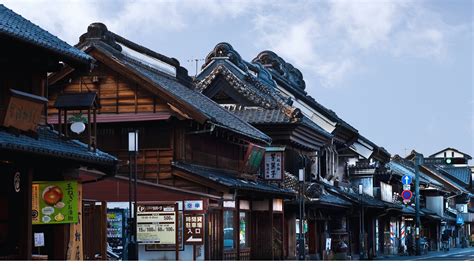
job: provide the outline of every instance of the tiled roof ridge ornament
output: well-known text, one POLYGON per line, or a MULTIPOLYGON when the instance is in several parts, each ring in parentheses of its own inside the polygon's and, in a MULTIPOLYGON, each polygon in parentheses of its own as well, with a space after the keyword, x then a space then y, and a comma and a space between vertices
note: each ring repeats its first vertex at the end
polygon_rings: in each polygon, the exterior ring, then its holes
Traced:
POLYGON ((87 32, 85 33, 80 36, 79 41, 81 43, 88 41, 99 40, 107 44, 115 49, 122 52, 122 48, 115 40, 114 34, 107 29, 106 25, 100 22, 94 22, 88 26, 87 32))
POLYGON ((227 57, 229 61, 233 62, 232 63, 243 71, 247 73, 248 69, 247 65, 242 59, 239 53, 236 51, 234 49, 230 44, 225 42, 222 42, 217 44, 214 48, 206 57, 205 62, 200 69, 204 69, 214 58, 219 57, 227 57))
POLYGON ((273 51, 266 50, 259 53, 256 58, 252 59, 252 63, 260 63, 264 66, 271 70, 272 73, 274 73, 291 85, 300 90, 303 91, 305 90, 305 82, 302 73, 296 68, 292 64, 288 63, 279 56, 273 51))

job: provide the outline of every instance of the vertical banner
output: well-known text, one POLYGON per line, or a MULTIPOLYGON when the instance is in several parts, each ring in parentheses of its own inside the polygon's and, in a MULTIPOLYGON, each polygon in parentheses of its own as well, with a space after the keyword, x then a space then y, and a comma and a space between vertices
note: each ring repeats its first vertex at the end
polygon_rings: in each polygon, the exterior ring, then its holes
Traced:
POLYGON ((67 254, 67 260, 83 260, 83 245, 82 222, 82 184, 77 184, 78 211, 78 222, 70 225, 70 235, 67 254))
POLYGON ((265 153, 265 148, 262 147, 255 144, 250 143, 247 149, 247 151, 244 160, 244 165, 243 170, 242 172, 250 174, 256 173, 258 170, 260 166, 262 160, 265 153))

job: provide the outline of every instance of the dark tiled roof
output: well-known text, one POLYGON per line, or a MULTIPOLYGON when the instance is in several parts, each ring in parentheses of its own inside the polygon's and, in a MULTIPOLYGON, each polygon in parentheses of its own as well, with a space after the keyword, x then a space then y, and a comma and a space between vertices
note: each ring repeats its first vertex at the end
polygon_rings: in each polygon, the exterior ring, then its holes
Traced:
POLYGON ((109 168, 113 171, 118 161, 115 157, 99 150, 95 152, 89 151, 87 145, 76 140, 66 140, 59 137, 57 132, 45 127, 39 127, 37 131, 38 135, 38 139, 21 134, 17 136, 4 130, 0 130, 0 148, 6 150, 18 152, 22 152, 55 158, 59 158, 81 162, 86 164, 97 165, 102 165, 109 168))
POLYGON ((443 171, 441 167, 436 165, 424 165, 423 167, 427 168, 433 172, 438 176, 445 180, 445 182, 452 184, 450 185, 452 186, 459 191, 469 194, 469 190, 468 192, 465 188, 458 184, 458 182, 452 182, 453 180, 451 179, 457 179, 454 177, 450 177, 450 175, 443 171))
POLYGON ((352 203, 342 197, 335 194, 328 193, 324 187, 317 183, 313 183, 307 188, 306 193, 306 195, 312 203, 317 203, 322 205, 337 206, 348 207, 352 206, 352 203))
POLYGON ((0 35, 4 35, 11 38, 43 48, 61 56, 64 56, 76 62, 87 63, 91 62, 92 58, 82 51, 71 46, 62 40, 17 14, 11 10, 0 4, 0 35))
POLYGON ((249 123, 254 125, 273 124, 288 124, 292 123, 299 124, 303 125, 312 129, 323 136, 331 139, 332 135, 324 130, 311 120, 304 115, 299 121, 293 121, 284 113, 281 110, 277 109, 250 108, 252 109, 235 109, 230 111, 239 117, 243 120, 249 123))
POLYGON ((260 108, 232 110, 233 112, 247 122, 253 124, 270 124, 293 123, 300 123, 312 129, 318 133, 328 138, 332 138, 331 134, 323 129, 310 119, 302 114, 300 110, 290 105, 287 100, 276 88, 276 82, 270 82, 273 76, 259 63, 249 63, 241 59, 240 55, 228 43, 221 43, 207 56, 203 71, 196 78, 196 86, 199 91, 205 91, 219 75, 226 79, 233 89, 260 108), (227 59, 213 56, 229 53, 235 55, 227 59), (251 67, 258 74, 251 74, 250 69, 251 67))
POLYGON ((284 195, 293 197, 295 194, 293 191, 275 186, 264 182, 259 180, 255 181, 250 180, 246 181, 237 177, 237 173, 220 169, 212 168, 199 165, 192 164, 181 162, 172 162, 172 166, 178 169, 183 170, 188 172, 210 180, 219 184, 233 189, 246 190, 258 192, 263 192, 284 195))
POLYGON ((394 203, 385 202, 365 194, 362 195, 362 196, 350 189, 342 189, 338 187, 327 185, 329 184, 324 184, 324 185, 328 192, 333 193, 355 204, 362 204, 367 207, 378 208, 389 208, 402 209, 401 205, 394 203))
POLYGON ((183 85, 175 78, 161 72, 132 58, 127 56, 104 43, 99 42, 93 44, 94 47, 118 61, 124 66, 141 76, 153 82, 154 85, 166 90, 177 98, 182 100, 200 112, 206 115, 210 121, 214 123, 218 126, 245 136, 265 142, 270 143, 272 139, 255 128, 229 112, 207 97, 183 85))
POLYGON ((92 93, 76 93, 62 94, 58 96, 54 104, 55 109, 56 108, 86 108, 93 107, 94 103, 95 103, 97 94, 94 92, 90 92, 92 93))
POLYGON ((466 185, 470 185, 471 175, 471 169, 468 167, 445 166, 440 165, 439 164, 438 168, 441 172, 445 173, 466 185))
MULTIPOLYGON (((413 162, 398 157, 394 157, 390 162, 385 165, 393 172, 401 176, 406 175, 413 177, 415 176, 415 171, 413 162)), ((440 187, 444 187, 441 183, 427 175, 421 171, 420 172, 420 182, 440 187)))

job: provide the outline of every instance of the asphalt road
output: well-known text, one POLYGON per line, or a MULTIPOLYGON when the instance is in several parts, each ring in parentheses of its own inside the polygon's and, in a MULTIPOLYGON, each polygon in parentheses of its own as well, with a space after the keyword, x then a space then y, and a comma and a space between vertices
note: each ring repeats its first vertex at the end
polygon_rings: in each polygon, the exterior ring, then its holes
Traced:
POLYGON ((434 254, 431 256, 428 255, 427 257, 417 259, 415 260, 426 261, 474 261, 474 249, 470 248, 472 249, 467 250, 463 250, 455 252, 449 252, 438 254, 440 253, 434 254))

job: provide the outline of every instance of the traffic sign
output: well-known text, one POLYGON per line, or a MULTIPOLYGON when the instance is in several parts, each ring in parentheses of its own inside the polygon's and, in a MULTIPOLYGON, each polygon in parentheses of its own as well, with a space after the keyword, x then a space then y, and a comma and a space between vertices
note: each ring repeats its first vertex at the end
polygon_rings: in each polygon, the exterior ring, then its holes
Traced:
POLYGON ((412 198, 413 194, 410 190, 403 190, 401 194, 401 195, 403 199, 408 201, 409 200, 412 198))
POLYGON ((411 190, 411 185, 403 185, 403 190, 411 190))
POLYGON ((402 176, 401 180, 403 185, 408 185, 412 183, 412 177, 407 175, 403 175, 405 176, 402 176))
POLYGON ((464 218, 462 216, 458 215, 456 220, 456 224, 460 225, 464 224, 464 218))

